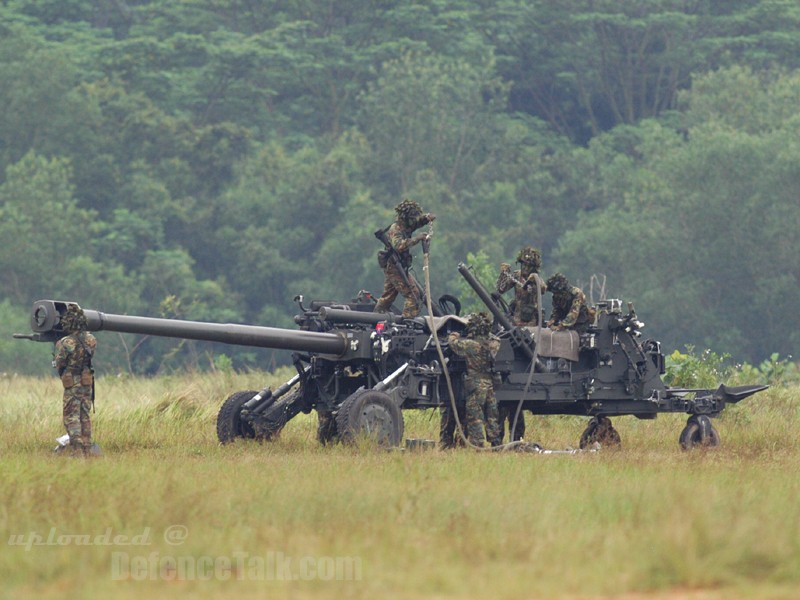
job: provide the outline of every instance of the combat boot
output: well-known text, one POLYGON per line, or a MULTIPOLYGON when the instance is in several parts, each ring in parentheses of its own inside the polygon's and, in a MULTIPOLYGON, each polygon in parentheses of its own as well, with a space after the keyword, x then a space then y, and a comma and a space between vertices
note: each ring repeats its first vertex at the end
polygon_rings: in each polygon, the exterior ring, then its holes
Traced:
POLYGON ((83 450, 83 446, 80 442, 74 441, 70 441, 70 442, 65 449, 67 455, 74 458, 79 458, 84 456, 83 450))

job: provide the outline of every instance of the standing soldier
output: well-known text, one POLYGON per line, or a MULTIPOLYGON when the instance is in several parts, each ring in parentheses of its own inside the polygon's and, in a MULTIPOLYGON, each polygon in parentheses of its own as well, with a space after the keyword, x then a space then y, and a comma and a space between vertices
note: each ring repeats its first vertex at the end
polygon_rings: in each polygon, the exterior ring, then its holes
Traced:
POLYGON ((471 444, 482 447, 487 438, 491 446, 499 446, 502 440, 500 434, 497 402, 494 395, 492 370, 495 357, 500 347, 500 341, 491 336, 491 323, 486 314, 482 312, 470 315, 463 339, 458 333, 451 333, 448 337, 449 346, 456 354, 464 358, 467 364, 466 390, 467 394, 466 407, 466 417, 467 437, 471 444))
POLYGON ((386 245, 386 249, 380 252, 378 256, 379 265, 383 268, 385 277, 383 294, 375 305, 374 312, 387 312, 399 293, 405 298, 403 317, 409 318, 418 317, 423 296, 420 286, 409 272, 412 261, 410 248, 427 238, 427 233, 411 237, 414 231, 434 220, 436 216, 431 213, 424 213, 418 203, 406 199, 395 207, 397 218, 387 229, 376 232, 376 236, 386 245))
MULTIPOLYGON (((512 319, 513 325, 535 327, 539 324, 540 313, 538 299, 546 292, 546 288, 538 273, 541 267, 541 256, 538 250, 530 246, 521 248, 515 261, 520 264, 520 269, 512 272, 509 263, 501 263, 501 270, 496 285, 497 292, 502 294, 513 288, 515 290, 512 319), (537 293, 537 279, 539 283, 539 292, 537 293)), ((524 413, 520 410, 517 417, 515 406, 504 406, 499 409, 500 419, 501 437, 505 434, 506 427, 508 427, 510 440, 515 441, 523 439, 525 431, 524 413), (511 430, 516 415, 516 425, 512 434, 511 430)))
POLYGON ((509 263, 501 263, 501 271, 496 284, 497 290, 501 295, 513 287, 515 289, 514 308, 512 318, 514 325, 521 326, 537 326, 539 322, 539 313, 538 296, 536 286, 536 279, 539 279, 539 289, 543 295, 546 290, 545 285, 538 276, 541 265, 541 256, 538 250, 527 245, 518 252, 516 260, 520 265, 520 269, 512 273, 509 263))
POLYGON ((87 321, 82 309, 75 304, 70 304, 61 321, 62 330, 69 334, 56 342, 53 365, 57 370, 64 387, 63 402, 63 421, 70 439, 69 446, 72 455, 90 456, 92 447, 92 430, 90 412, 94 403, 94 372, 91 361, 96 348, 96 338, 86 330, 87 321))
POLYGON ((595 310, 587 306, 584 292, 580 288, 570 285, 566 277, 560 273, 556 273, 546 281, 547 289, 553 294, 551 315, 547 326, 555 330, 574 330, 580 333, 585 333, 595 317, 595 310))

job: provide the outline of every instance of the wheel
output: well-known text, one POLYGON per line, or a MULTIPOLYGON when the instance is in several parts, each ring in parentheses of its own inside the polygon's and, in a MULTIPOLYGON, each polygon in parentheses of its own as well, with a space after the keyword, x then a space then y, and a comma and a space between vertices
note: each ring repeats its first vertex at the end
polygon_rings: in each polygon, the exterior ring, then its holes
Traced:
POLYGON ((684 450, 689 450, 698 446, 706 448, 718 447, 720 443, 720 438, 718 433, 711 423, 710 419, 705 416, 693 416, 689 418, 686 426, 681 433, 679 439, 680 446, 684 450))
POLYGON ((220 409, 217 418, 217 432, 218 440, 223 444, 231 442, 238 437, 251 439, 256 437, 255 431, 251 425, 241 419, 241 410, 243 405, 254 396, 257 394, 257 391, 241 391, 233 394, 227 398, 220 409))
POLYGON ((394 447, 399 445, 403 436, 404 424, 401 410, 389 396, 382 392, 371 390, 359 390, 343 401, 336 415, 336 426, 342 443, 353 444, 359 436, 366 436, 375 440, 378 445, 386 447, 394 447))
POLYGON ((619 434, 613 426, 611 421, 608 417, 602 416, 592 418, 581 436, 579 443, 579 448, 584 449, 597 442, 603 447, 616 447, 621 445, 621 439, 619 434))

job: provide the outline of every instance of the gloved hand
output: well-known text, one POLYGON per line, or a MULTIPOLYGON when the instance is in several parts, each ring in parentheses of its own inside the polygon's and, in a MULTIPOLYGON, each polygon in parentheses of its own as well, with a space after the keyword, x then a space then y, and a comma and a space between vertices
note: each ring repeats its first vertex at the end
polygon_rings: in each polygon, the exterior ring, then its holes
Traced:
POLYGON ((436 215, 433 213, 427 213, 425 216, 427 220, 427 222, 431 222, 435 220, 436 219, 436 215))
POLYGON ((511 268, 510 269, 510 264, 503 262, 502 264, 501 262, 500 268, 501 272, 505 273, 510 272, 511 268))

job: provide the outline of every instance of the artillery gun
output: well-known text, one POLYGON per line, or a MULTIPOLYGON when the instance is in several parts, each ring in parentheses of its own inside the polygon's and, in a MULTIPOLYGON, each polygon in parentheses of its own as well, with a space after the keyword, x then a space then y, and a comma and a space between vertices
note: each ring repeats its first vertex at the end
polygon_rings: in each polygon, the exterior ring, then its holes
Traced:
MULTIPOLYGON (((292 360, 297 374, 276 389, 236 391, 223 402, 217 418, 217 436, 223 444, 239 438, 271 439, 295 416, 315 410, 319 417, 318 440, 351 442, 364 433, 385 446, 398 446, 403 439, 404 425, 402 410, 440 408, 464 401, 465 362, 450 352, 446 342, 448 333, 464 331, 466 322, 452 296, 440 299, 441 316, 405 318, 393 313, 372 313, 374 305, 361 295, 350 303, 314 302, 305 308, 301 295, 295 298, 301 313, 295 316, 298 331, 251 325, 208 323, 110 314, 84 309, 90 331, 110 331, 190 339, 292 351, 292 360)), ((502 343, 495 361, 496 382, 495 391, 499 404, 542 415, 561 414, 589 416, 590 420, 580 439, 580 446, 617 444, 621 441, 609 418, 628 414, 649 420, 661 413, 686 413, 690 415, 679 439, 682 448, 719 445, 719 435, 710 420, 731 404, 736 403, 768 386, 719 386, 716 390, 672 388, 662 382, 665 360, 658 341, 638 341, 642 325, 630 304, 626 313, 618 299, 600 302, 595 322, 583 336, 513 326, 498 299, 491 296, 464 263, 457 269, 495 317, 496 334, 502 343)), ((15 336, 52 343, 64 335, 59 322, 70 302, 41 300, 33 304, 31 323, 33 334, 15 336)))

